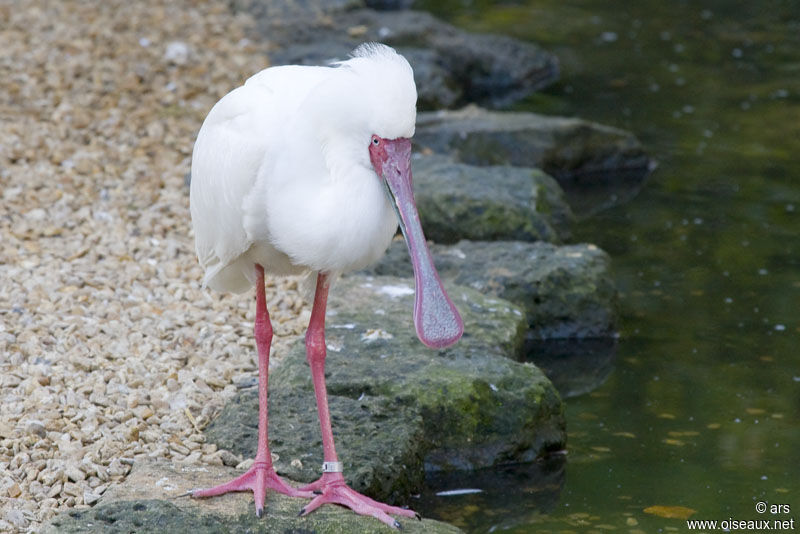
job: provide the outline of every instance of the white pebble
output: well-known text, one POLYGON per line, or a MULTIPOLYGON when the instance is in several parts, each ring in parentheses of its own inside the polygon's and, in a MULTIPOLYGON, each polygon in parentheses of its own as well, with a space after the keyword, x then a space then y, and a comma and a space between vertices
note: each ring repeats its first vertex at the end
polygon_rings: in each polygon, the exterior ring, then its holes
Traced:
POLYGON ((167 44, 166 50, 163 58, 168 62, 178 65, 184 65, 188 59, 190 50, 188 45, 181 41, 174 41, 167 44))

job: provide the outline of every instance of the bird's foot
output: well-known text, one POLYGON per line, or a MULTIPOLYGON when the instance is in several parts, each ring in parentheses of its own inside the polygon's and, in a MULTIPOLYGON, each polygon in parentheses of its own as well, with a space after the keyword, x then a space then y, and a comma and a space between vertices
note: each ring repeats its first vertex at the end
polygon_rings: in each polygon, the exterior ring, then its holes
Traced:
POLYGON ((347 486, 341 473, 324 473, 322 477, 315 482, 301 488, 300 491, 312 491, 316 496, 304 507, 300 511, 299 516, 307 515, 323 504, 332 503, 344 506, 359 514, 373 517, 394 528, 401 529, 401 524, 389 514, 421 519, 418 513, 408 509, 392 506, 379 502, 359 493, 347 486))
POLYGON ((238 491, 253 491, 257 516, 262 517, 267 488, 289 496, 311 498, 315 495, 310 491, 293 488, 285 482, 275 473, 274 469, 269 463, 257 461, 247 472, 228 482, 211 488, 193 490, 188 494, 194 498, 210 497, 238 491))

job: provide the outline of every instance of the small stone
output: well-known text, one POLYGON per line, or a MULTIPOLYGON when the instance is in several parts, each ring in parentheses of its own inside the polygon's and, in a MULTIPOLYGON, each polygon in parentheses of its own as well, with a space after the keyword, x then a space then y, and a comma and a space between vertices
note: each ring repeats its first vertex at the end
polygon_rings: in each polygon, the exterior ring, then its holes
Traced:
POLYGON ((83 481, 86 477, 86 475, 82 470, 75 466, 71 466, 65 469, 65 473, 68 479, 73 482, 83 481))
POLYGON ((75 165, 74 167, 75 171, 81 174, 87 175, 91 173, 95 167, 94 163, 87 157, 80 157, 75 161, 75 165))
POLYGON ((37 479, 40 470, 39 466, 34 465, 29 467, 25 470, 25 478, 32 481, 37 479))
POLYGON ((39 476, 39 479, 42 484, 46 486, 53 486, 57 481, 61 481, 64 476, 64 470, 59 468, 55 469, 46 469, 41 472, 39 476))
POLYGON ((251 468, 254 463, 254 459, 250 458, 245 460, 244 460, 235 466, 237 470, 247 470, 251 468))
POLYGON ((219 451, 220 457, 224 465, 233 467, 238 465, 242 461, 240 457, 229 451, 224 449, 219 451))
POLYGON ((46 493, 47 498, 56 498, 61 493, 63 486, 61 481, 55 483, 50 487, 46 493))
POLYGON ((22 491, 19 485, 15 482, 10 486, 8 487, 7 492, 8 496, 13 498, 17 498, 21 495, 22 491))
POLYGON ((55 508, 58 506, 58 500, 54 498, 46 498, 38 503, 38 507, 40 511, 43 510, 47 510, 55 508))
POLYGON ((43 221, 47 217, 47 213, 44 209, 40 208, 34 208, 25 214, 26 218, 33 221, 43 221))
POLYGON ((202 462, 206 464, 215 465, 224 465, 221 458, 219 453, 213 453, 211 454, 207 454, 202 457, 202 462))
POLYGON ((138 406, 134 411, 134 415, 138 418, 144 420, 148 419, 154 415, 154 411, 150 407, 146 406, 138 406))
POLYGON ((110 476, 120 476, 125 475, 129 471, 130 467, 121 463, 116 457, 109 466, 107 471, 110 476))
POLYGON ((140 429, 139 426, 134 426, 127 430, 125 435, 128 442, 133 442, 138 441, 140 433, 140 429))
POLYGON ((79 485, 71 482, 66 482, 63 486, 63 492, 68 495, 76 497, 82 497, 83 491, 79 485))
POLYGON ((185 65, 188 59, 190 50, 188 45, 181 41, 174 41, 167 44, 166 50, 163 58, 168 62, 178 65, 185 65))
POLYGON ((83 491, 83 502, 88 505, 92 505, 96 503, 101 497, 101 495, 97 493, 87 490, 83 491))
POLYGON ((202 455, 202 451, 196 450, 188 455, 183 461, 186 463, 190 464, 194 464, 199 463, 202 455))
POLYGON ((166 386, 168 391, 173 392, 177 391, 180 387, 179 383, 173 378, 169 378, 167 381, 166 386))
POLYGON ((97 476, 100 480, 104 482, 108 482, 110 477, 107 467, 98 467, 97 472, 97 476))
POLYGON ((0 422, 0 438, 10 438, 14 430, 13 426, 4 422, 0 422))
POLYGON ((45 425, 41 421, 35 420, 30 420, 26 426, 26 430, 28 433, 33 434, 41 438, 46 437, 46 432, 45 425))
POLYGON ((189 453, 190 455, 190 450, 186 447, 181 444, 172 442, 174 443, 170 443, 170 448, 174 451, 186 457, 189 453))
POLYGON ((92 360, 78 355, 74 355, 70 358, 70 362, 74 364, 79 370, 84 371, 90 371, 94 368, 94 364, 92 360))

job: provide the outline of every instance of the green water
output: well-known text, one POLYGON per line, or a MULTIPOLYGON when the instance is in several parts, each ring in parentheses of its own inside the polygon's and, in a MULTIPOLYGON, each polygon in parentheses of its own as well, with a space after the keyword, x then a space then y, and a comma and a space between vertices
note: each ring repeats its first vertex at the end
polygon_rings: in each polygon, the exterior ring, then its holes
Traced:
POLYGON ((620 345, 611 374, 593 392, 566 400, 569 439, 566 465, 545 476, 545 486, 531 484, 524 470, 504 474, 497 485, 478 495, 432 498, 427 513, 455 523, 469 532, 688 532, 686 521, 643 512, 649 506, 680 506, 695 510, 691 519, 792 519, 800 531, 800 160, 800 1, 673 1, 529 0, 525 1, 426 2, 423 7, 465 29, 501 33, 537 42, 560 56, 563 80, 555 87, 516 106, 520 109, 583 117, 634 131, 660 165, 637 198, 580 222, 575 232, 576 240, 596 243, 612 255, 614 275, 621 293, 620 345), (757 513, 757 501, 791 506, 788 514, 757 513))

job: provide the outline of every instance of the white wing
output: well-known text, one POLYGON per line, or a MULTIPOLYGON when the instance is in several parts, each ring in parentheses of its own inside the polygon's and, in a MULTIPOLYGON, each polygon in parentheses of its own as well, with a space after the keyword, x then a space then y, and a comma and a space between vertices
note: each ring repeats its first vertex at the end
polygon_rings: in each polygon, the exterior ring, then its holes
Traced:
POLYGON ((230 92, 213 107, 200 129, 192 157, 190 203, 198 259, 205 272, 204 283, 218 290, 242 292, 251 287, 250 276, 238 260, 254 245, 243 224, 243 202, 255 185, 258 171, 270 147, 283 142, 280 130, 311 88, 323 79, 328 68, 287 66, 267 69, 253 76, 242 86, 230 92))

